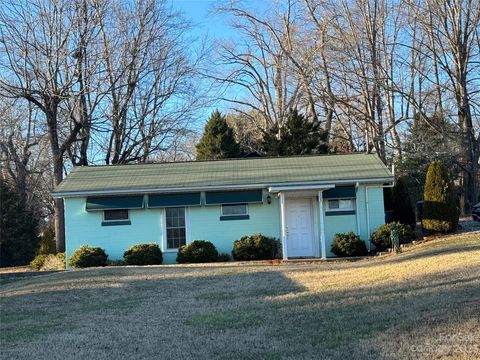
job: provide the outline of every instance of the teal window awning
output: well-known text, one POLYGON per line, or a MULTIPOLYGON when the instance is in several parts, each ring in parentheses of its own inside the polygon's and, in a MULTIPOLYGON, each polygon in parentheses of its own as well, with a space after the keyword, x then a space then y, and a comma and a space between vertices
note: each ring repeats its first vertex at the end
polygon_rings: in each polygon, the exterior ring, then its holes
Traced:
POLYGON ((182 206, 193 206, 201 204, 201 192, 196 192, 194 193, 183 193, 161 194, 153 194, 148 196, 148 207, 151 208, 167 207, 182 206))
POLYGON ((223 204, 231 204, 248 203, 263 202, 263 191, 260 189, 256 190, 250 190, 228 191, 218 191, 206 192, 206 205, 223 204))
POLYGON ((340 198, 355 198, 356 196, 355 186, 351 185, 353 186, 336 186, 335 188, 326 190, 323 193, 323 198, 325 199, 340 198))
POLYGON ((143 195, 138 195, 134 196, 120 196, 98 197, 87 197, 86 206, 86 211, 101 211, 105 210, 126 209, 139 209, 143 208, 143 195))

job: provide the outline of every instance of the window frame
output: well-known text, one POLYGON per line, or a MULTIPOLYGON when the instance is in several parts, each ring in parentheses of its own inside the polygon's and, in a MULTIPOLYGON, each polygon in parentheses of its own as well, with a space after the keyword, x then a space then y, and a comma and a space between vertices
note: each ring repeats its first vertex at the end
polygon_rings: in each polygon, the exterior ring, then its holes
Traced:
POLYGON ((130 221, 130 213, 129 209, 104 209, 102 212, 102 222, 110 223, 121 222, 130 221), (105 217, 105 213, 108 211, 125 211, 127 212, 127 216, 126 218, 118 219, 106 219, 105 217))
POLYGON ((233 217, 244 216, 248 216, 249 214, 249 208, 247 203, 240 203, 236 204, 222 204, 221 207, 221 217, 233 217), (245 213, 237 214, 225 214, 224 211, 224 207, 234 206, 238 206, 241 205, 245 206, 245 213))
POLYGON ((166 253, 171 252, 178 252, 178 248, 168 248, 167 229, 167 222, 166 213, 168 208, 183 208, 185 216, 185 244, 189 244, 190 240, 189 211, 188 207, 184 206, 174 206, 168 207, 163 208, 162 215, 162 251, 166 253))
POLYGON ((102 217, 101 226, 116 226, 127 225, 131 225, 130 214, 130 209, 105 209, 101 211, 102 213, 102 217), (127 213, 127 218, 121 219, 105 219, 105 212, 108 211, 126 211, 127 213))
POLYGON ((356 211, 356 198, 333 198, 331 199, 326 199, 327 201, 326 211, 331 212, 335 212, 352 211, 356 211), (340 201, 342 201, 343 200, 349 200, 351 204, 351 207, 347 208, 341 208, 340 205, 340 201), (330 201, 339 201, 339 207, 337 208, 330 208, 330 201))

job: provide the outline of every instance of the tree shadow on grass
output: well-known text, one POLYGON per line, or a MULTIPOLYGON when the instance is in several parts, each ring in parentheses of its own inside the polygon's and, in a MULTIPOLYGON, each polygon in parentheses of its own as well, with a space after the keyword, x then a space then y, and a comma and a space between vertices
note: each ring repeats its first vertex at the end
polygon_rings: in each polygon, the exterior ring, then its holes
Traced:
POLYGON ((214 268, 194 267, 179 268, 103 269, 50 276, 52 284, 44 283, 45 288, 41 293, 39 286, 15 287, 3 292, 0 328, 2 353, 5 358, 29 358, 33 351, 39 359, 57 358, 67 350, 72 359, 96 358, 170 359, 187 358, 210 359, 247 359, 376 358, 409 358, 399 353, 403 349, 384 336, 392 332, 400 339, 405 339, 420 326, 428 334, 428 324, 458 324, 479 316, 475 306, 480 300, 480 271, 457 270, 431 274, 399 282, 373 284, 349 289, 312 291, 288 276, 291 268, 278 267, 274 270, 252 271, 243 272, 241 267, 214 268))

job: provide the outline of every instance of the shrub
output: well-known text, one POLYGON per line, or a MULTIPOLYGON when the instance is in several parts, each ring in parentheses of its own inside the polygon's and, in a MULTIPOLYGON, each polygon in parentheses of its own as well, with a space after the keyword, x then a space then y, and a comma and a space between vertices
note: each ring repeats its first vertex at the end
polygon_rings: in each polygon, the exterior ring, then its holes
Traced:
POLYGON ((220 262, 229 262, 231 260, 231 256, 227 253, 222 253, 218 255, 218 257, 217 261, 220 262))
POLYGON ((360 237, 352 232, 346 233, 339 233, 335 234, 333 242, 331 246, 331 251, 336 255, 340 257, 362 256, 367 254, 367 249, 364 241, 360 239, 360 237))
POLYGON ((47 255, 45 254, 39 254, 41 255, 37 255, 30 263, 30 267, 34 269, 39 270, 43 267, 45 260, 47 257, 47 255))
POLYGON ((452 184, 450 180, 446 169, 441 161, 433 161, 430 165, 427 172, 425 184, 424 195, 423 220, 422 221, 423 228, 429 232, 449 232, 455 230, 458 224, 459 215, 452 184))
POLYGON ((398 223, 393 222, 385 224, 376 229, 371 235, 371 241, 380 252, 386 249, 391 247, 391 231, 394 225, 396 224, 399 235, 399 240, 400 244, 408 243, 412 240, 413 232, 411 227, 407 225, 397 222, 398 223))
POLYGON ((52 223, 49 223, 43 230, 40 237, 40 244, 38 252, 40 254, 46 254, 46 255, 55 253, 56 251, 55 231, 52 223))
POLYGON ((123 256, 124 260, 127 265, 158 265, 162 264, 163 260, 162 252, 160 248, 157 244, 151 243, 149 244, 138 244, 131 247, 125 251, 123 256))
POLYGON ((269 260, 279 258, 281 258, 281 245, 279 240, 272 237, 268 237, 258 233, 251 236, 245 236, 238 240, 234 241, 234 244, 232 254, 234 260, 246 261, 253 260, 269 260))
POLYGON ((70 266, 74 268, 83 268, 90 267, 105 266, 107 262, 108 257, 104 250, 98 247, 92 247, 85 245, 83 245, 76 249, 73 253, 69 260, 70 266))
POLYGON ((41 269, 42 270, 64 270, 66 267, 66 257, 65 253, 59 253, 55 254, 48 254, 41 269))
POLYGON ((188 244, 181 246, 178 251, 176 261, 179 263, 199 263, 214 262, 218 261, 219 256, 218 252, 215 247, 211 242, 204 240, 196 240, 188 244))
POLYGON ((25 265, 34 259, 37 252, 39 242, 38 231, 38 222, 39 214, 35 213, 25 202, 20 200, 20 196, 15 186, 1 176, 0 177, 0 267, 11 266, 25 265))
POLYGON ((126 265, 125 261, 123 260, 110 260, 107 262, 107 266, 122 266, 126 265))
POLYGON ((393 191, 393 220, 400 223, 411 226, 413 229, 415 226, 415 213, 411 201, 406 182, 403 178, 399 178, 396 182, 393 191))

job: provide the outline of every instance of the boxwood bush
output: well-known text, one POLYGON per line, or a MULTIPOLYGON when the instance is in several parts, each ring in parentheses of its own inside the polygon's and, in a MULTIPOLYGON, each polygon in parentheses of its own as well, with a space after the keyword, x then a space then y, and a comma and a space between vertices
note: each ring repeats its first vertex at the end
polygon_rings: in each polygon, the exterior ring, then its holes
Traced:
POLYGON ((163 256, 160 248, 157 244, 151 243, 149 244, 138 244, 131 247, 125 251, 123 256, 124 260, 127 265, 158 265, 162 264, 163 260, 163 256))
POLYGON ((70 267, 77 268, 95 267, 102 266, 106 266, 108 256, 104 250, 98 247, 92 247, 85 245, 83 245, 76 249, 73 253, 69 260, 70 267))
POLYGON ((336 233, 331 247, 331 251, 336 255, 340 257, 344 257, 363 256, 367 254, 367 249, 364 241, 360 239, 360 237, 352 232, 346 233, 336 233))
POLYGON ((391 232, 394 225, 396 225, 398 231, 400 244, 403 244, 411 242, 413 234, 412 228, 408 225, 403 224, 399 222, 392 222, 383 225, 376 229, 371 235, 371 241, 380 252, 386 249, 391 247, 391 232))
POLYGON ((43 267, 45 260, 46 259, 48 255, 46 254, 39 254, 41 255, 37 255, 30 263, 30 267, 34 269, 39 270, 43 267))
POLYGON ((260 260, 268 260, 281 258, 281 244, 279 240, 275 238, 266 236, 259 233, 249 236, 245 236, 238 240, 234 241, 232 255, 234 259, 239 261, 260 260))
POLYGON ((208 241, 204 240, 196 240, 192 242, 187 244, 180 247, 178 251, 176 261, 179 263, 200 263, 217 262, 219 257, 218 251, 212 243, 208 241))

